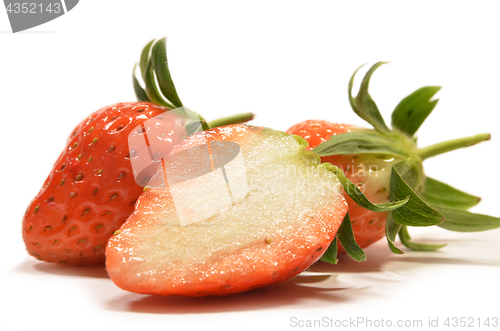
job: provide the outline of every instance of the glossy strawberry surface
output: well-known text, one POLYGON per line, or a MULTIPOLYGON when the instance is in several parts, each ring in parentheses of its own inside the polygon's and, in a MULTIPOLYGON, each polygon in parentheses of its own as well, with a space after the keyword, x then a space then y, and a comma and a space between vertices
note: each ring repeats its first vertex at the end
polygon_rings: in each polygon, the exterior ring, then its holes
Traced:
MULTIPOLYGON (((103 262, 106 243, 114 231, 118 229, 132 212, 137 199, 144 189, 136 183, 131 164, 131 158, 141 157, 129 151, 128 140, 129 134, 148 119, 165 113, 170 109, 147 102, 131 102, 112 105, 96 111, 74 128, 69 137, 66 146, 58 159, 40 191, 27 208, 22 225, 23 237, 28 253, 38 259, 50 262, 74 264, 91 264, 103 262)), ((174 121, 165 124, 169 133, 165 138, 168 144, 177 144, 182 140, 182 136, 180 123, 174 121)))

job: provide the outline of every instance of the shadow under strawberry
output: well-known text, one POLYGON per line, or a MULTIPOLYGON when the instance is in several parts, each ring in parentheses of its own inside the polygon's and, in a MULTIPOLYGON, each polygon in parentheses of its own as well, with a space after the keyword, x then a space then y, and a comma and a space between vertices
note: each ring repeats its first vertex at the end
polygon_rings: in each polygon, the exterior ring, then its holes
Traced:
POLYGON ((109 278, 107 273, 103 265, 86 266, 78 265, 71 265, 48 263, 37 261, 33 261, 32 259, 26 260, 19 264, 17 266, 14 271, 26 274, 41 275, 47 274, 51 275, 60 276, 86 277, 91 278, 109 278))
POLYGON ((349 301, 353 298, 352 291, 363 291, 362 288, 331 287, 331 288, 311 286, 312 284, 325 281, 325 277, 331 277, 335 283, 335 276, 304 276, 300 275, 287 282, 271 287, 263 288, 241 293, 236 295, 222 297, 210 296, 194 298, 171 296, 156 296, 152 295, 142 296, 135 294, 127 294, 108 302, 106 308, 113 311, 155 314, 210 314, 220 312, 236 312, 241 311, 264 310, 275 307, 285 307, 293 305, 297 307, 309 308, 324 307, 349 301), (313 303, 310 298, 315 298, 313 303))

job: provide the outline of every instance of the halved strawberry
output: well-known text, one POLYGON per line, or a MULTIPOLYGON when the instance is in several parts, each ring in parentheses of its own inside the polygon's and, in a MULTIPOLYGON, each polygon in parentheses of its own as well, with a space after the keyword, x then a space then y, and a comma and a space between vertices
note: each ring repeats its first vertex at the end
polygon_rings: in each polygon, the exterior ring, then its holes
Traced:
MULTIPOLYGON (((233 125, 202 132, 189 137, 173 154, 186 153, 183 164, 172 169, 167 158, 151 183, 156 183, 139 198, 134 212, 116 234, 110 240, 106 250, 106 266, 110 277, 119 287, 133 292, 149 294, 195 296, 224 295, 248 290, 282 282, 299 273, 319 259, 334 238, 348 208, 341 194, 339 181, 320 161, 316 154, 305 150, 305 141, 278 131, 242 125, 233 125), (219 142, 236 143, 243 159, 236 166, 217 162, 221 155, 214 152, 219 142), (181 225, 187 211, 180 207, 190 205, 178 200, 180 189, 192 194, 179 200, 192 198, 192 215, 200 215, 200 211, 212 210, 216 205, 219 210, 187 225, 181 225), (207 172, 201 172, 200 151, 189 154, 189 151, 204 146, 211 151, 212 168, 207 172), (233 200, 241 200, 226 208, 222 205, 228 194, 226 182, 233 200), (190 179, 191 172, 203 173, 203 180, 190 179), (180 176, 185 178, 182 189, 175 185, 180 182, 171 178, 180 176)), ((224 148, 222 154, 231 152, 224 148)))
MULTIPOLYGON (((106 251, 106 265, 110 278, 121 288, 138 293, 191 296, 222 295, 241 292, 282 282, 299 273, 321 257, 334 238, 338 237, 351 255, 361 259, 362 250, 356 245, 349 222, 343 222, 347 206, 341 192, 341 186, 360 204, 372 210, 382 211, 398 209, 409 199, 374 206, 360 191, 351 191, 351 184, 345 181, 339 169, 327 163, 321 164, 317 154, 306 150, 307 142, 300 137, 269 129, 253 127, 242 124, 222 127, 196 134, 187 139, 162 161, 162 165, 150 182, 150 188, 138 200, 135 211, 109 241, 106 251)), ((335 254, 329 252, 330 259, 335 254)))

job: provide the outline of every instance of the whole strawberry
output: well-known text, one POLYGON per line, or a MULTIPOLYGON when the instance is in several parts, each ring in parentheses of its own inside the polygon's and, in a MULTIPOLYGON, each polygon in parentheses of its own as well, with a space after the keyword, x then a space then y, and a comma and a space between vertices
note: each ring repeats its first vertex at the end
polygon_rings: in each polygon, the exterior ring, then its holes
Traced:
MULTIPOLYGON (((107 240, 111 235, 126 219, 133 210, 135 202, 144 189, 136 183, 131 166, 130 155, 127 140, 133 129, 148 119, 164 113, 170 109, 147 102, 131 102, 117 104, 103 108, 92 114, 78 125, 71 134, 64 149, 46 180, 41 190, 31 203, 27 210, 23 220, 23 237, 29 253, 39 259, 50 262, 74 263, 83 264, 95 263, 104 261, 104 251, 107 240)), ((180 143, 182 136, 172 135, 173 142, 180 143)), ((172 130, 179 129, 172 126, 172 130)))
MULTIPOLYGON (((350 194, 344 194, 349 206, 349 214, 354 236, 360 247, 367 247, 386 235, 391 251, 401 254, 401 250, 395 246, 394 241, 398 234, 403 244, 414 250, 436 250, 443 246, 411 242, 407 227, 437 225, 448 230, 464 232, 482 231, 500 227, 500 218, 471 213, 466 210, 477 204, 480 198, 467 194, 426 176, 423 169, 423 161, 428 158, 460 148, 467 147, 490 139, 490 134, 481 134, 440 143, 424 148, 417 148, 415 133, 434 108, 438 101, 431 98, 441 89, 435 86, 422 87, 401 101, 392 114, 392 130, 387 127, 375 103, 367 91, 372 73, 384 62, 379 62, 370 68, 363 79, 358 95, 354 98, 351 94, 354 74, 349 84, 349 101, 355 113, 372 125, 373 129, 364 128, 318 120, 309 120, 298 124, 290 128, 287 133, 301 136, 309 142, 309 148, 320 155, 322 161, 339 167, 344 181, 363 192, 370 201, 379 204, 410 197, 408 203, 393 211, 378 212, 364 208, 352 199, 350 194)), ((336 263, 336 259, 324 257, 324 261, 336 263)), ((338 248, 343 253, 343 248, 339 241, 338 248)))
MULTIPOLYGON (((103 108, 93 113, 73 129, 65 147, 38 194, 29 205, 23 219, 23 238, 29 254, 43 261, 72 264, 92 264, 104 262, 104 250, 109 237, 118 229, 132 212, 136 201, 150 177, 156 170, 157 157, 148 165, 149 155, 143 155, 133 148, 133 142, 144 141, 141 135, 148 135, 152 147, 151 137, 162 143, 162 153, 166 154, 190 134, 208 128, 203 118, 182 106, 169 73, 166 60, 166 42, 164 38, 146 45, 141 55, 140 67, 145 89, 141 87, 134 75, 134 88, 139 102, 120 103, 103 108), (142 162, 143 168, 133 168, 134 159, 138 165, 142 162), (150 126, 145 122, 154 118, 155 124, 150 126)), ((248 113, 218 120, 214 125, 248 121, 254 116, 248 113)))

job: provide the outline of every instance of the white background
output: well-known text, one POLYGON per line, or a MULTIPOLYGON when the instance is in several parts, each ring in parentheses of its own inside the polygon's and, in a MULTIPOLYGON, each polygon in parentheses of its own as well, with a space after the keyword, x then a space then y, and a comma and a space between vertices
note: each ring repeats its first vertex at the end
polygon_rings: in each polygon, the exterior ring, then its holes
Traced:
POLYGON ((301 276, 282 286, 225 298, 186 299, 143 296, 120 291, 107 277, 103 268, 72 268, 42 263, 26 255, 21 236, 21 221, 25 208, 36 194, 63 147, 68 134, 84 117, 104 106, 134 99, 130 74, 143 46, 151 39, 168 36, 168 55, 172 75, 184 104, 209 119, 249 110, 258 114, 254 124, 285 130, 294 123, 313 118, 364 125, 349 108, 346 89, 351 73, 364 62, 392 61, 375 72, 370 91, 387 120, 398 101, 423 85, 442 85, 439 104, 418 133, 420 146, 483 132, 492 132, 493 141, 426 161, 427 174, 484 198, 473 211, 500 217, 497 198, 500 134, 499 123, 500 63, 498 6, 492 1, 469 2, 401 1, 247 1, 108 1, 84 0, 70 12, 52 22, 12 35, 5 10, 0 9, 0 41, 1 175, 1 296, 3 304, 0 330, 101 330, 108 326, 118 330, 138 329, 177 330, 196 326, 205 329, 245 329, 275 330, 298 329, 290 322, 293 317, 302 320, 328 318, 342 320, 364 317, 376 320, 421 319, 426 327, 429 317, 443 323, 446 317, 500 318, 497 299, 500 289, 500 231, 462 235, 439 229, 418 229, 413 238, 450 244, 437 253, 407 253, 401 257, 391 254, 382 240, 367 250, 369 260, 361 265, 344 258, 338 266, 315 265, 313 276, 301 276))

